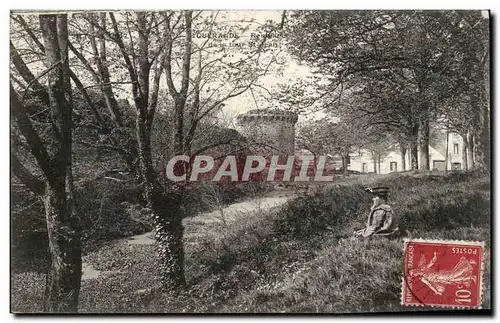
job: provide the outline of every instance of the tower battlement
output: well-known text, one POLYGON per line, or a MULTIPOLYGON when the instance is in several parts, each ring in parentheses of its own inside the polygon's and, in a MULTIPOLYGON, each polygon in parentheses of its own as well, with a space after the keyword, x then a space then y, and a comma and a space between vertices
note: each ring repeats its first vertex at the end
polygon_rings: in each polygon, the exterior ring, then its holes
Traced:
POLYGON ((246 123, 264 122, 275 123, 283 122, 288 123, 295 125, 298 119, 298 115, 296 113, 292 112, 274 109, 254 109, 256 110, 251 110, 241 115, 237 116, 237 124, 242 126, 246 123))

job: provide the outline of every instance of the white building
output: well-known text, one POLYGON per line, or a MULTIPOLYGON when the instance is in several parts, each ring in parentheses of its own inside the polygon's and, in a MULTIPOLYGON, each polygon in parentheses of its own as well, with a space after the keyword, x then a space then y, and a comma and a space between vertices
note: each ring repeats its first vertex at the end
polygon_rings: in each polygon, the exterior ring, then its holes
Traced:
MULTIPOLYGON (((401 154, 398 148, 393 149, 380 159, 380 165, 377 159, 374 167, 374 159, 369 151, 362 149, 351 155, 348 167, 349 170, 367 173, 374 172, 376 166, 376 173, 383 174, 411 169, 411 162, 409 149, 407 150, 405 160, 406 167, 403 167, 401 154)), ((429 145, 429 154, 431 170, 445 171, 446 139, 446 134, 440 132, 436 134, 434 145, 429 145)), ((448 170, 452 170, 463 169, 462 160, 462 155, 463 141, 460 135, 450 133, 449 137, 448 156, 448 170)), ((420 165, 420 155, 418 161, 420 165)))

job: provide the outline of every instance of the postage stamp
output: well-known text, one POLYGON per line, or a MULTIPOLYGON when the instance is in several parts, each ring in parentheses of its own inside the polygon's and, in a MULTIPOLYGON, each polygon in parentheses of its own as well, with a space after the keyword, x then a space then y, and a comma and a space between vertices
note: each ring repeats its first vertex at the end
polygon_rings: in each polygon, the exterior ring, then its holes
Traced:
POLYGON ((484 259, 484 243, 468 241, 446 241, 440 240, 404 239, 404 272, 402 284, 402 305, 447 307, 458 308, 480 308, 482 300, 482 271, 484 259))

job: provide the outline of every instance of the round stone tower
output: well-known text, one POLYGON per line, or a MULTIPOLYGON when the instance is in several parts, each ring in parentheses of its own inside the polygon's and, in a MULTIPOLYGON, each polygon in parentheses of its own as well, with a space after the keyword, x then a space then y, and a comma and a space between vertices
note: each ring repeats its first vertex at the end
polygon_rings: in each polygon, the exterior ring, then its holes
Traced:
POLYGON ((251 142, 255 143, 258 150, 264 152, 290 155, 294 155, 295 151, 295 125, 298 119, 298 115, 292 112, 275 109, 255 109, 242 114, 237 117, 237 130, 251 142))

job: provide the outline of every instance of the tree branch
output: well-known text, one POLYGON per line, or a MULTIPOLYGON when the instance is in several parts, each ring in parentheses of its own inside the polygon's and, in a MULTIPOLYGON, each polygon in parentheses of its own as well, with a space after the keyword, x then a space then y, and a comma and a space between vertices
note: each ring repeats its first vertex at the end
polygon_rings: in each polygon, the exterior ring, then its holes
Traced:
POLYGON ((45 189, 45 185, 43 181, 38 178, 27 169, 21 162, 16 154, 11 150, 11 169, 15 176, 29 189, 36 195, 42 196, 45 189))
POLYGON ((36 95, 41 99, 44 104, 49 104, 49 97, 48 93, 44 87, 40 83, 37 78, 33 75, 21 57, 18 53, 15 47, 11 41, 10 44, 10 49, 11 53, 10 57, 15 67, 21 76, 27 84, 33 86, 36 95))
POLYGON ((45 146, 38 134, 34 129, 30 119, 25 108, 20 101, 17 94, 11 84, 10 87, 10 107, 12 115, 16 118, 16 122, 22 134, 25 138, 29 146, 32 153, 45 176, 49 178, 52 176, 52 170, 50 166, 50 159, 45 146))

